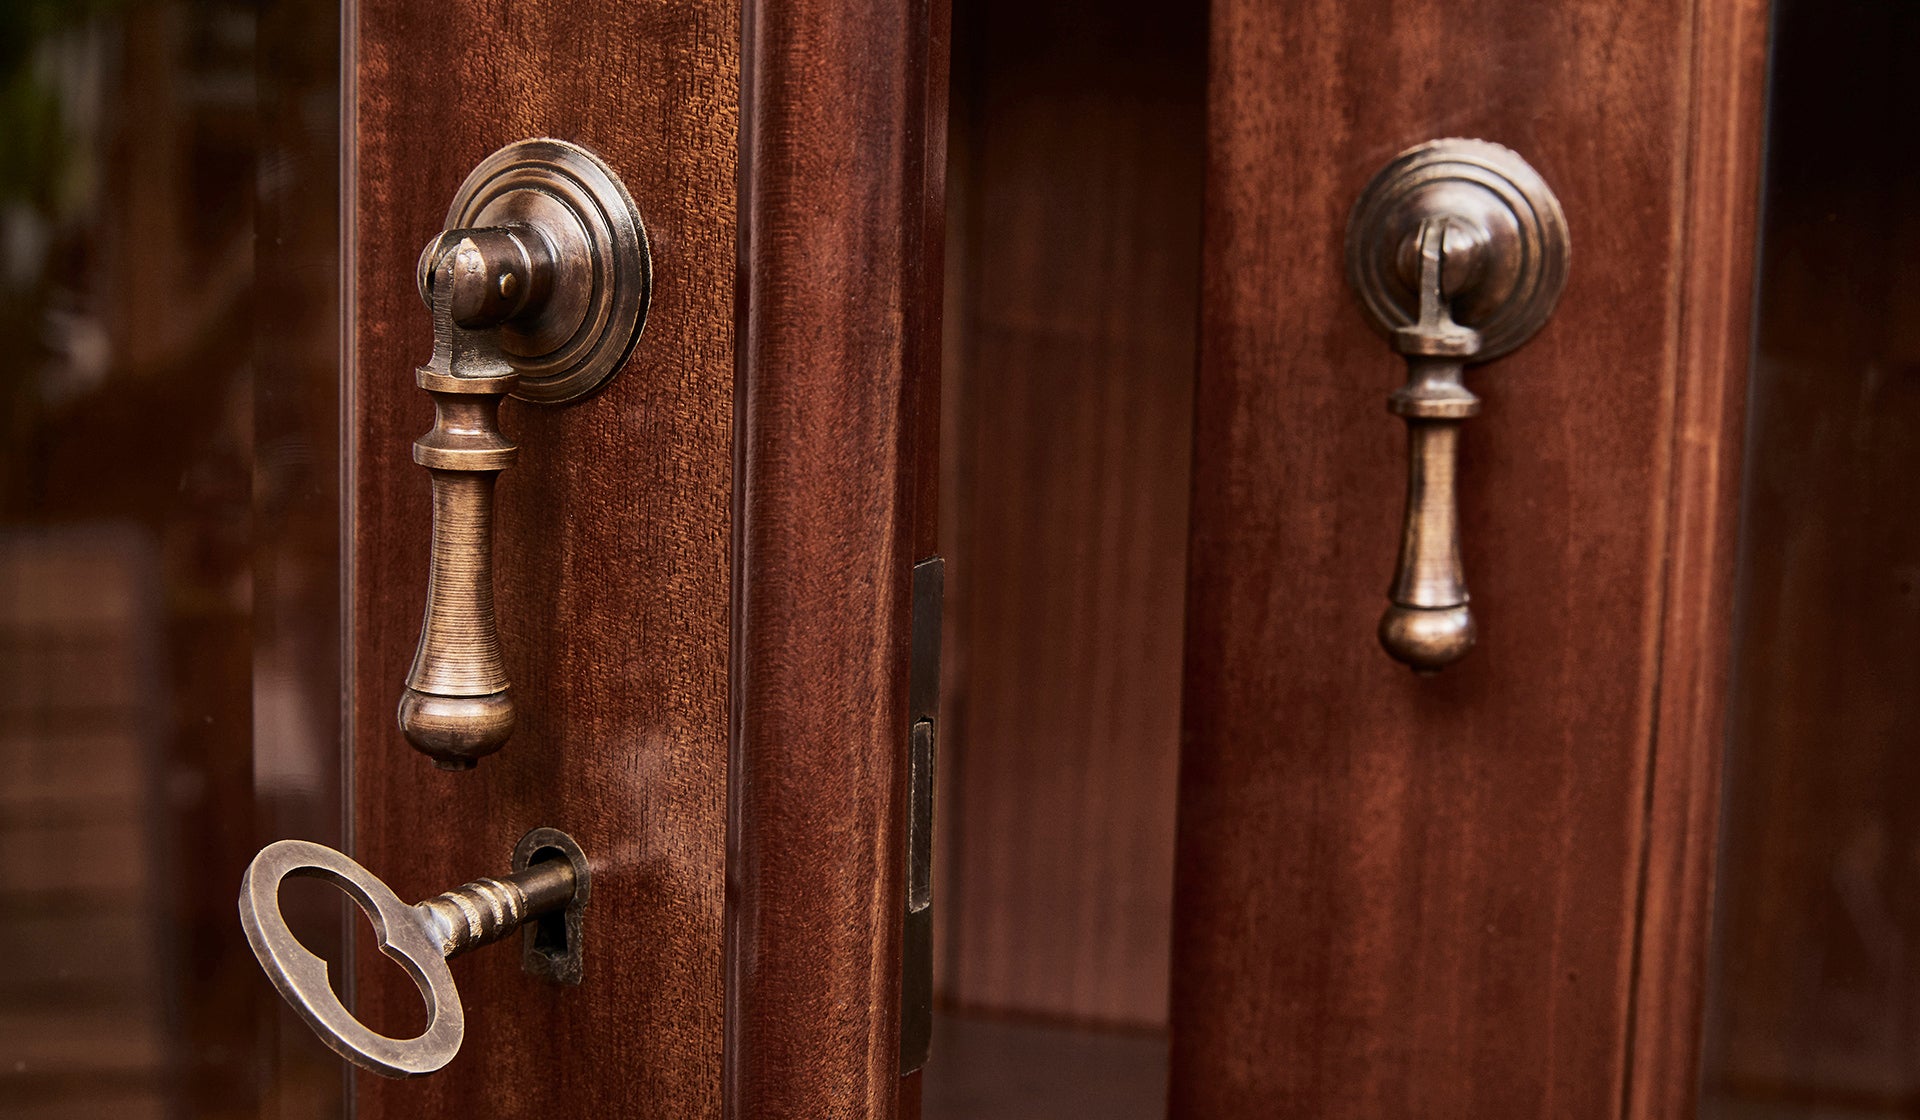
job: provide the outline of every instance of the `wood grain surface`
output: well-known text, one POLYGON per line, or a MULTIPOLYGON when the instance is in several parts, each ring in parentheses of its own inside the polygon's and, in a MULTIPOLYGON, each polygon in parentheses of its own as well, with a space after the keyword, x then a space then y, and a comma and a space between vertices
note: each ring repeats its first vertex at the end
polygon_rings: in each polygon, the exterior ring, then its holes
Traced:
POLYGON ((942 547, 949 563, 940 861, 942 998, 948 1005, 1071 1021, 1157 1026, 1166 1022, 1192 401, 1197 326, 1206 33, 1204 8, 1131 0, 1072 0, 1044 5, 988 0, 969 6, 956 30, 954 263, 942 547))
MULTIPOLYGON (((578 989, 553 988, 522 973, 516 946, 487 949, 453 964, 469 1023, 463 1053, 441 1074, 412 1083, 359 1078, 359 1115, 370 1120, 487 1116, 719 1117, 721 1098, 733 417, 739 10, 735 4, 677 0, 640 6, 605 0, 515 3, 363 1, 353 21, 351 175, 353 455, 352 671, 355 855, 405 897, 414 899, 505 867, 513 843, 532 826, 559 827, 579 839, 597 868, 586 924, 586 982, 578 989), (564 408, 508 403, 502 423, 523 450, 499 485, 497 610, 521 723, 504 751, 469 774, 436 771, 398 736, 392 713, 421 622, 428 536, 427 477, 410 459, 410 443, 432 420, 412 371, 429 351, 428 321, 414 288, 414 261, 470 167, 504 143, 544 134, 588 145, 625 180, 651 230, 657 284, 647 327, 625 370, 599 395, 564 408)), ((413 986, 384 958, 362 953, 357 970, 361 1011, 374 1026, 418 1016, 413 986)))
POLYGON ((1659 643, 1644 667, 1657 691, 1647 747, 1645 818, 1626 1030, 1625 1117, 1689 1117, 1699 1112, 1703 1022, 1718 855, 1725 839, 1720 820, 1733 660, 1732 646, 1743 461, 1763 147, 1769 4, 1758 0, 1704 0, 1694 7, 1685 145, 1688 178, 1680 182, 1678 270, 1673 278, 1671 339, 1678 365, 1672 372, 1672 448, 1665 508, 1665 551, 1654 558, 1659 643))
POLYGON ((944 7, 925 2, 799 0, 748 5, 742 131, 742 346, 739 358, 733 770, 731 775, 729 961, 725 1072, 728 1116, 857 1119, 917 1110, 916 1081, 902 1087, 897 1073, 910 569, 931 536, 932 402, 938 402, 939 220, 930 186, 943 162, 943 97, 929 53, 943 41, 944 7))
POLYGON ((1175 1117, 1675 1116, 1690 1112, 1711 859, 1755 183, 1764 6, 1752 0, 1265 4, 1228 0, 1213 6, 1207 203, 1176 905, 1171 1112, 1175 1117), (1400 149, 1439 136, 1475 136, 1513 146, 1543 174, 1565 205, 1575 245, 1570 282, 1555 318, 1526 348, 1468 376, 1487 404, 1462 441, 1464 555, 1482 628, 1479 648, 1437 678, 1413 677, 1379 650, 1373 630, 1395 553, 1405 452, 1384 398, 1404 373, 1384 342, 1369 331, 1342 275, 1346 211, 1366 180, 1400 149))

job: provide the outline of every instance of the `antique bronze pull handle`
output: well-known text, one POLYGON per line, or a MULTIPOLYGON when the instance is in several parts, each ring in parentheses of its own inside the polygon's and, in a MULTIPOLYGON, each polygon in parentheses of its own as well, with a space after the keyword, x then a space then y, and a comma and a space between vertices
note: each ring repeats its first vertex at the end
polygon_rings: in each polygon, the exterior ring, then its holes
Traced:
POLYGON ((433 355, 415 376, 436 403, 435 426, 414 443, 413 458, 431 473, 433 517, 427 604, 419 643, 398 709, 398 722, 407 739, 444 769, 468 769, 504 744, 516 723, 494 615, 492 556, 495 481, 518 453, 498 425, 500 403, 509 394, 544 404, 568 401, 592 392, 620 369, 639 337, 650 297, 651 271, 645 228, 627 192, 604 164, 579 146, 543 139, 512 144, 484 160, 459 191, 447 219, 449 231, 434 237, 420 257, 418 284, 433 321, 433 355))
POLYGON ((1480 412, 1480 399, 1461 383, 1466 364, 1489 361, 1521 345, 1546 322, 1564 286, 1571 246, 1559 202, 1536 172, 1511 150, 1485 141, 1452 139, 1423 144, 1398 155, 1363 191, 1349 220, 1347 248, 1350 279, 1372 319, 1408 363, 1408 380, 1389 397, 1389 409, 1408 425, 1409 475, 1400 557, 1377 635, 1388 653, 1421 673, 1435 672, 1465 656, 1477 632, 1461 567, 1456 473, 1461 423, 1480 412))
POLYGON ((360 864, 335 849, 307 841, 281 840, 262 848, 244 873, 239 901, 240 921, 258 961, 283 997, 331 1049, 358 1066, 389 1077, 418 1077, 441 1069, 457 1054, 464 1036, 464 1009, 446 961, 464 952, 501 940, 536 919, 559 918, 559 929, 541 942, 531 938, 526 950, 528 970, 571 985, 580 983, 580 912, 589 895, 590 868, 578 844, 554 829, 535 829, 516 845, 511 875, 478 880, 410 906, 360 864), (328 963, 305 948, 289 929, 278 902, 281 883, 289 877, 313 877, 335 884, 357 904, 373 925, 382 952, 399 963, 413 979, 426 1004, 429 1025, 414 1039, 395 1039, 372 1030, 347 1010, 329 982, 328 963))

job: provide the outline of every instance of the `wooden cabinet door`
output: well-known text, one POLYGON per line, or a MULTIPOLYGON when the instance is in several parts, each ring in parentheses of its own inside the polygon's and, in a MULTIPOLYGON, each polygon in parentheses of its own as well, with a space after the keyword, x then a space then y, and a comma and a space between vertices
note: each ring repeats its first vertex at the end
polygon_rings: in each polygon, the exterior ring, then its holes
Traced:
POLYGON ((1212 6, 1203 266, 1173 959, 1171 1115, 1182 1118, 1444 1116, 1602 1118, 1692 1114, 1723 714, 1767 11, 1759 0, 1496 0, 1279 4, 1225 0, 1212 6), (1516 149, 1558 193, 1573 237, 1570 279, 1547 328, 1515 353, 1467 373, 1485 408, 1461 437, 1461 537, 1481 638, 1470 656, 1433 677, 1416 676, 1384 655, 1373 637, 1398 540, 1406 454, 1401 426, 1383 407, 1406 370, 1361 314, 1342 261, 1348 210, 1369 178, 1403 148, 1441 137, 1478 137, 1516 149))
MULTIPOLYGON (((518 836, 543 824, 577 837, 596 868, 585 924, 586 981, 566 990, 523 974, 517 952, 495 949, 455 962, 469 1027, 463 1052, 442 1072, 410 1083, 357 1077, 360 1117, 891 1117, 897 1107, 910 570, 931 551, 927 426, 932 420, 944 103, 942 21, 937 4, 579 0, 514 4, 372 0, 349 7, 348 181, 352 852, 408 899, 500 868, 518 836), (557 408, 508 402, 502 420, 522 451, 499 485, 495 558, 500 634, 521 717, 512 741, 469 773, 437 771, 395 732, 393 709, 418 634, 427 570, 428 486, 409 449, 433 417, 412 373, 430 350, 429 323, 415 290, 415 260, 468 170, 502 144, 541 135, 590 147, 624 180, 651 232, 655 289, 644 333, 624 368, 599 395, 557 408)), ((419 1005, 411 981, 378 954, 361 953, 355 973, 362 1015, 400 1028, 419 1005)))

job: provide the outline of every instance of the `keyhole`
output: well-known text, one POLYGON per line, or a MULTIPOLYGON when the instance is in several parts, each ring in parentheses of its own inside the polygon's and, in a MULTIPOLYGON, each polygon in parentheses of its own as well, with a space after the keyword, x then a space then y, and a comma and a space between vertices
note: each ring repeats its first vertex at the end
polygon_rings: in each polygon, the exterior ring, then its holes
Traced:
MULTIPOLYGON (((533 920, 531 933, 533 950, 553 961, 561 960, 571 952, 565 909, 542 915, 533 920)), ((553 860, 568 860, 568 853, 557 847, 544 847, 535 851, 529 859, 529 866, 540 864, 553 860)))

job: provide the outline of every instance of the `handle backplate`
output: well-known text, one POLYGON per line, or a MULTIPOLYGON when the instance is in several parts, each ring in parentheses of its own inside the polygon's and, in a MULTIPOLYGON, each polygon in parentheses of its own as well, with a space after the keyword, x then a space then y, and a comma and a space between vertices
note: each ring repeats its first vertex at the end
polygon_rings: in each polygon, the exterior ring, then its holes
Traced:
POLYGON ((1421 315, 1418 234, 1424 221, 1444 218, 1480 244, 1467 260, 1459 253, 1444 280, 1452 321, 1477 333, 1481 341, 1472 361, 1486 362, 1505 355, 1532 337, 1548 320, 1565 285, 1570 259, 1570 242, 1564 211, 1544 180, 1520 155, 1498 144, 1474 139, 1442 139, 1421 144, 1400 154, 1376 175, 1357 200, 1348 222, 1347 257, 1349 279, 1375 327, 1391 339, 1397 331, 1416 325, 1421 315))
POLYGON ((1389 398, 1389 408, 1408 425, 1409 474, 1400 558, 1377 634, 1390 655, 1420 672, 1434 672, 1466 655, 1477 637, 1460 558, 1457 471, 1460 425, 1479 411, 1481 401, 1462 384, 1465 365, 1489 361, 1519 347, 1546 323, 1566 282, 1570 244, 1564 213, 1543 180, 1517 153, 1480 140, 1447 139, 1425 143, 1399 155, 1363 190, 1348 221, 1348 276, 1371 320, 1409 364, 1407 382, 1389 398))
MULTIPOLYGON (((573 400, 594 391, 619 371, 641 336, 651 299, 653 279, 649 237, 636 204, 618 177, 592 151, 549 137, 511 143, 484 159, 459 188, 446 214, 445 229, 455 231, 483 227, 532 228, 544 238, 554 266, 550 293, 501 325, 498 344, 519 378, 511 394, 529 401, 552 404, 573 400)), ((433 262, 422 255, 419 282, 423 299, 431 301, 427 291, 433 262)))

